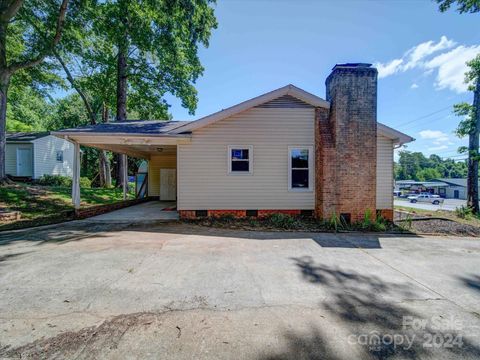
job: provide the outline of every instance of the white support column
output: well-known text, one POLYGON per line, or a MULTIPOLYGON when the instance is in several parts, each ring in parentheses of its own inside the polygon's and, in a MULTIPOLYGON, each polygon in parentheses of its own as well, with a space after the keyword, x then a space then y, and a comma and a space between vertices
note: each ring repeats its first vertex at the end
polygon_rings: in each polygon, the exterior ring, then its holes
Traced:
POLYGON ((75 209, 80 209, 80 144, 76 142, 73 142, 74 148, 73 170, 72 185, 72 202, 75 209))
POLYGON ((128 180, 128 162, 127 155, 123 154, 121 157, 123 168, 122 178, 123 182, 123 200, 126 200, 127 196, 128 180))

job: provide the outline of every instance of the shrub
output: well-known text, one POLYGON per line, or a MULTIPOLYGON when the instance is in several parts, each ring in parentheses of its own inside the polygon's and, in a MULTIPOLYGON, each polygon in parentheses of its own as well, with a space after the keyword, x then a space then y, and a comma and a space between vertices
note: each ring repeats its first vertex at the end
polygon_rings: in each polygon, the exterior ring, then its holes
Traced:
POLYGON ((300 224, 299 223, 298 219, 295 218, 289 215, 280 213, 275 213, 266 218, 266 222, 273 227, 287 229, 293 229, 298 228, 300 224))
POLYGON ((91 180, 89 178, 85 177, 81 177, 79 183, 81 188, 91 188, 91 180))
POLYGON ((60 186, 67 187, 72 185, 72 180, 71 178, 59 175, 50 175, 46 174, 44 175, 37 180, 38 184, 45 186, 60 186))
POLYGON ((470 207, 462 205, 462 206, 456 208, 455 212, 457 217, 461 218, 462 219, 469 219, 472 217, 473 213, 472 209, 470 207))
MULTIPOLYGON (((49 175, 45 174, 36 181, 40 185, 46 186, 63 187, 72 187, 72 180, 71 178, 59 175, 49 175)), ((91 180, 86 177, 81 177, 79 183, 80 183, 80 187, 85 188, 91 188, 91 180)))

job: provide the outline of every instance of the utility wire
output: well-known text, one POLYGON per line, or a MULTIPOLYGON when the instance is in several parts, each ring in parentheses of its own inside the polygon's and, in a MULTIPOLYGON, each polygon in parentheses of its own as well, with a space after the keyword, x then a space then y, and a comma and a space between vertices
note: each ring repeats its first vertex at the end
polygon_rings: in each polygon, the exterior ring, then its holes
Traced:
POLYGON ((438 110, 428 114, 406 122, 396 125, 394 126, 397 127, 402 127, 408 124, 424 119, 448 109, 452 109, 453 107, 453 105, 449 105, 449 106, 438 110))

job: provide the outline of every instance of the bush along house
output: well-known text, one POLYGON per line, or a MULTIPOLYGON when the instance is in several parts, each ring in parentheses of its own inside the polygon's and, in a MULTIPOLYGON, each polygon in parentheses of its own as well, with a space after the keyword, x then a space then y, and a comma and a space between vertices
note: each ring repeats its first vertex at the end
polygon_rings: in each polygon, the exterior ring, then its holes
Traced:
MULTIPOLYGON (((148 196, 163 200, 175 201, 180 217, 188 219, 207 216, 219 216, 230 214, 238 217, 255 216, 261 217, 274 213, 283 213, 293 215, 311 215, 326 219, 336 216, 352 222, 360 220, 367 214, 378 214, 387 219, 393 220, 393 148, 415 140, 409 136, 377 122, 377 70, 368 64, 337 64, 326 80, 326 100, 292 85, 288 85, 233 106, 195 121, 137 121, 115 122, 58 131, 54 135, 73 142, 77 159, 80 144, 113 151, 148 160, 148 196)), ((75 206, 79 206, 79 199, 74 199, 75 206)), ((74 194, 78 185, 74 179, 74 194)), ((74 164, 74 178, 78 175, 74 164)))

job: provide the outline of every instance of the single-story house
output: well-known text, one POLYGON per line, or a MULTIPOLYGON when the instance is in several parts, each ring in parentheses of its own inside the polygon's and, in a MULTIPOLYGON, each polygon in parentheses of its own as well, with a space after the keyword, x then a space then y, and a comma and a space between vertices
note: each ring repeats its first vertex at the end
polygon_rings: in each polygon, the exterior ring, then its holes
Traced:
POLYGON ((52 135, 48 132, 16 132, 6 134, 6 158, 5 163, 7 175, 18 178, 28 178, 37 179, 46 174, 51 175, 59 175, 72 177, 73 173, 73 168, 74 146, 70 142, 52 135))
MULTIPOLYGON (((446 198, 467 200, 467 178, 454 178, 450 179, 446 178, 434 179, 447 184, 448 186, 443 189, 439 194, 440 195, 446 198)), ((480 187, 480 181, 479 184, 480 187)))
POLYGON ((80 144, 113 151, 148 160, 148 195, 164 200, 175 200, 181 218, 230 214, 237 216, 262 216, 273 213, 302 214, 314 214, 320 218, 329 218, 334 215, 341 216, 348 221, 361 220, 366 213, 381 213, 385 218, 393 219, 393 148, 415 140, 409 136, 377 122, 377 70, 369 64, 341 64, 335 66, 326 81, 326 100, 292 85, 288 85, 194 121, 131 121, 96 125, 58 131, 53 134, 75 144, 74 180, 72 195, 75 206, 79 207, 78 177, 80 144))

